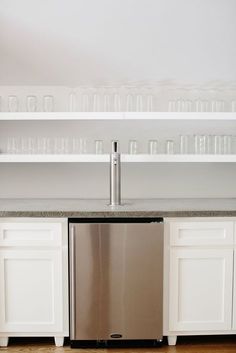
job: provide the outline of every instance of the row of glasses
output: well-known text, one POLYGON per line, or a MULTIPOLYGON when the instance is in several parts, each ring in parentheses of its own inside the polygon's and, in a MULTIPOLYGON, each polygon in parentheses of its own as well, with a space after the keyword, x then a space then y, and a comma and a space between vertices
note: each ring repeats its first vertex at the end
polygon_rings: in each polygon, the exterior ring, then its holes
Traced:
MULTIPOLYGON (((133 112, 150 112, 155 111, 154 106, 154 96, 150 95, 146 97, 139 95, 135 96, 129 93, 123 102, 119 95, 115 94, 115 95, 101 97, 101 102, 99 101, 97 96, 95 95, 91 104, 88 95, 82 95, 80 105, 78 110, 86 112, 91 111, 97 112, 102 111, 107 112, 111 111, 118 112, 122 111, 133 112)), ((199 100, 193 101, 182 99, 172 100, 168 102, 168 112, 222 112, 226 111, 225 102, 222 100, 206 101, 208 100, 199 100)), ((26 112, 35 112, 40 111, 37 96, 27 96, 26 101, 26 112)), ((43 112, 54 112, 54 100, 53 96, 43 96, 43 112)), ((8 96, 8 112, 19 112, 19 101, 17 96, 8 96)), ((230 112, 236 112, 236 100, 231 102, 230 112)), ((70 99, 70 111, 75 111, 76 104, 70 99)))
MULTIPOLYGON (((154 139, 148 141, 148 153, 153 155, 156 154, 161 153, 161 145, 159 141, 154 139)), ((142 153, 141 148, 140 150, 139 142, 136 140, 130 140, 128 144, 128 153, 131 154, 137 154, 142 153)), ((174 149, 175 144, 174 140, 171 140, 169 139, 164 142, 165 146, 164 153, 169 154, 174 154, 175 152, 175 147, 174 149)))
POLYGON ((181 135, 179 139, 179 153, 182 154, 191 154, 191 153, 200 155, 203 154, 230 154, 234 153, 234 148, 233 143, 234 137, 230 135, 205 135, 181 135))
MULTIPOLYGON (((72 137, 73 138, 65 137, 56 137, 52 138, 46 137, 8 137, 6 145, 5 153, 10 154, 84 154, 88 153, 88 144, 86 138, 72 137)), ((103 147, 103 140, 95 140, 94 145, 93 152, 97 154, 101 154, 104 152, 103 147)))
POLYGON ((204 85, 206 86, 189 86, 161 85, 139 86, 131 85, 129 86, 85 87, 77 88, 70 96, 70 111, 110 111, 145 112, 158 111, 181 112, 213 112, 236 111, 236 90, 234 87, 214 86, 204 85))
POLYGON ((233 150, 232 141, 232 136, 228 135, 195 135, 194 138, 194 149, 196 154, 232 154, 233 150))
MULTIPOLYGON (((6 146, 5 153, 10 154, 85 154, 87 153, 104 154, 104 140, 94 140, 91 147, 91 141, 89 142, 86 138, 76 137, 55 137, 51 138, 47 137, 8 137, 6 146)), ((178 140, 174 139, 169 139, 162 141, 155 139, 148 140, 147 150, 149 154, 195 154, 199 155, 206 154, 222 154, 222 155, 235 153, 234 148, 236 137, 229 135, 180 135, 178 140)), ((128 154, 136 154, 143 153, 140 142, 133 139, 128 141, 128 154)))
MULTIPOLYGON (((168 139, 164 141, 154 140, 148 140, 148 153, 151 154, 194 154, 230 154, 234 153, 233 143, 234 137, 230 135, 180 135, 178 141, 172 139, 168 139)), ((141 153, 141 149, 137 140, 130 140, 128 147, 128 154, 136 154, 141 153)))
MULTIPOLYGON (((145 85, 141 83, 116 86, 100 86, 76 87, 73 89, 69 89, 64 97, 59 98, 64 99, 69 111, 100 112, 119 112, 123 111, 130 112, 153 112, 158 111, 181 112, 236 112, 236 86, 219 85, 187 86, 188 85, 177 86, 174 84, 165 84, 160 82, 159 84, 145 85)), ((55 95, 46 95, 40 96, 32 94, 23 97, 14 94, 0 97, 0 111, 5 111, 14 112, 23 111, 34 112, 38 111, 49 112, 55 111, 55 95)))
MULTIPOLYGON (((201 100, 199 99, 194 101, 182 99, 178 99, 176 100, 172 100, 168 102, 168 111, 171 112, 222 112, 226 111, 225 102, 222 100, 214 100, 210 101, 206 100, 201 100)), ((231 104, 231 111, 234 112, 236 111, 236 101, 232 101, 231 104)))
POLYGON ((151 112, 156 110, 155 108, 154 95, 152 94, 140 95, 142 94, 135 94, 131 92, 125 95, 121 95, 117 93, 107 93, 103 94, 93 93, 83 93, 79 98, 76 104, 76 96, 71 93, 69 100, 69 111, 76 111, 91 112, 89 111, 98 112, 119 112, 123 111, 132 112, 151 112))
MULTIPOLYGON (((25 103, 25 108, 27 112, 32 112, 41 111, 41 104, 37 96, 32 95, 28 95, 26 98, 25 103)), ((18 112, 20 109, 20 102, 19 98, 15 95, 11 95, 7 97, 7 110, 10 112, 18 112)), ((42 97, 42 110, 45 112, 51 112, 55 110, 54 103, 54 97, 51 95, 46 95, 42 97)), ((0 100, 0 104, 1 102, 3 100, 0 100)))

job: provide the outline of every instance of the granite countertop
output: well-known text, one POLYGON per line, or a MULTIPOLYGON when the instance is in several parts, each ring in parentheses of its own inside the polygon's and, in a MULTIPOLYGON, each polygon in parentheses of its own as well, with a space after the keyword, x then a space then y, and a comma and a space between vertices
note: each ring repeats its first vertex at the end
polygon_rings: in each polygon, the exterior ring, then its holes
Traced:
POLYGON ((224 198, 220 199, 216 198, 182 199, 157 199, 141 200, 137 199, 129 200, 124 200, 123 205, 113 208, 108 205, 108 200, 94 199, 0 199, 0 217, 76 217, 80 218, 85 217, 209 217, 220 216, 229 217, 236 216, 236 198, 224 198))

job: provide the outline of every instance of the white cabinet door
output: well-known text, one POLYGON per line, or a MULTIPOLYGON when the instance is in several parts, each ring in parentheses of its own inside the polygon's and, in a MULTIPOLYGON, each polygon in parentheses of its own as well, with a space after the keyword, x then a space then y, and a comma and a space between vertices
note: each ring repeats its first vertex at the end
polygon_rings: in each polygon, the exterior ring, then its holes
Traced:
POLYGON ((61 250, 43 250, 5 249, 0 251, 0 332, 26 332, 30 333, 49 332, 63 332, 63 310, 62 279, 62 254, 61 250))
MULTIPOLYGON (((233 297, 233 315, 232 330, 236 330, 236 262, 234 259, 234 280, 233 297)), ((234 250, 235 252, 234 256, 236 259, 236 250, 234 250)), ((235 231, 235 235, 236 237, 236 233, 235 231)))
POLYGON ((233 250, 229 249, 182 249, 174 248, 170 250, 170 267, 169 290, 169 331, 176 331, 231 330, 232 296, 233 258, 233 250))

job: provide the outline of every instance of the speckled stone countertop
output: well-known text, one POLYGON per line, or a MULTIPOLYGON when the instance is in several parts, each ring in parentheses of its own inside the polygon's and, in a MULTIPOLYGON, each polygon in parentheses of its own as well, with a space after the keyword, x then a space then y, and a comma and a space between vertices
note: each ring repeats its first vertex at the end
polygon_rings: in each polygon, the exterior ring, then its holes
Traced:
POLYGON ((200 199, 157 199, 141 200, 137 199, 129 200, 125 200, 122 206, 111 208, 108 204, 108 200, 72 199, 0 199, 0 217, 69 217, 73 218, 94 217, 214 217, 218 216, 225 217, 236 217, 236 198, 208 199, 198 198, 200 199))

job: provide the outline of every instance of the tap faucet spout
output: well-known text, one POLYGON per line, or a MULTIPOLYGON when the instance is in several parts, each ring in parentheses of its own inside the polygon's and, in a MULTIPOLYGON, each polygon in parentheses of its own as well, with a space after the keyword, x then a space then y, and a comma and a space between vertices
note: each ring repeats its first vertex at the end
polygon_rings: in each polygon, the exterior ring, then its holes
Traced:
POLYGON ((112 141, 112 150, 110 156, 110 206, 122 205, 121 204, 121 172, 120 163, 119 142, 117 141, 112 141))

